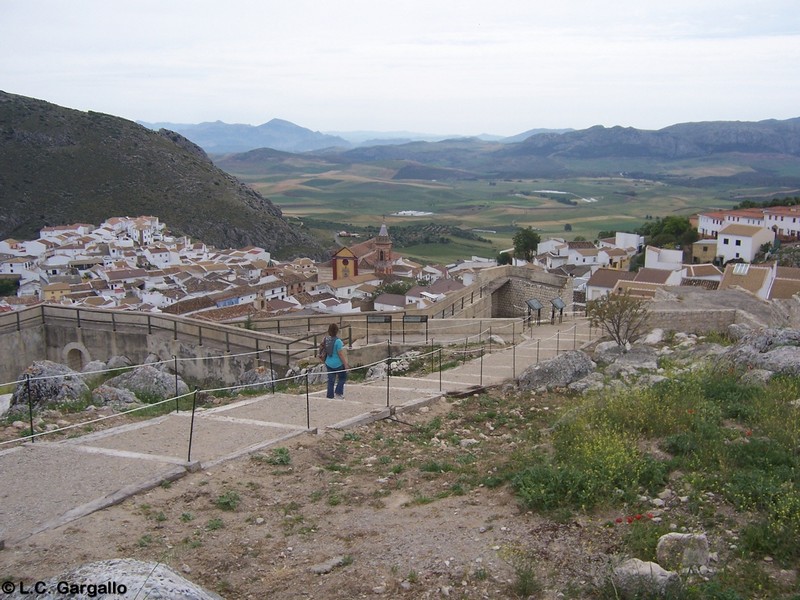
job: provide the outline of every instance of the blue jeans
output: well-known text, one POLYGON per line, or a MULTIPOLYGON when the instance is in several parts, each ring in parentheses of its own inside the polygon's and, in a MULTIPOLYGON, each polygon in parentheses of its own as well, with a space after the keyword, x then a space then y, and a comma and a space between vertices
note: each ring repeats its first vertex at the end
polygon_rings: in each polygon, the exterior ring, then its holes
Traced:
POLYGON ((344 387, 347 377, 347 372, 343 367, 337 368, 332 368, 326 365, 328 373, 327 390, 327 398, 331 399, 334 398, 334 394, 339 395, 343 395, 344 387))

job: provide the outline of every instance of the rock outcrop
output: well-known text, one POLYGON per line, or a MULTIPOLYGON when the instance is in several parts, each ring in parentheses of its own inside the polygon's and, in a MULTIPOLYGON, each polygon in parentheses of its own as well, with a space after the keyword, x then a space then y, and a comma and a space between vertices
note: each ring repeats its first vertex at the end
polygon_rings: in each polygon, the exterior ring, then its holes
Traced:
POLYGON ((740 368, 759 369, 785 375, 800 375, 800 330, 794 329, 773 329, 754 330, 744 333, 737 343, 719 355, 720 361, 740 368))
POLYGON ((633 558, 625 561, 614 569, 612 579, 620 597, 624 599, 649 598, 665 594, 670 586, 677 584, 679 578, 677 573, 666 570, 656 563, 648 562, 633 558))
POLYGON ((530 390, 543 391, 566 387, 570 384, 585 377, 594 371, 596 366, 587 353, 579 350, 567 352, 547 361, 529 367, 519 376, 518 383, 520 390, 530 390))
POLYGON ((28 403, 28 384, 25 377, 30 376, 30 399, 36 409, 52 404, 60 404, 78 400, 89 393, 89 389, 80 373, 76 372, 65 365, 46 360, 35 362, 27 368, 21 376, 11 399, 11 406, 28 403))
POLYGON ((148 562, 132 559, 112 559, 85 564, 44 581, 43 589, 47 590, 42 593, 30 594, 13 593, 9 598, 15 600, 57 600, 63 598, 86 598, 90 597, 113 598, 147 598, 151 600, 223 600, 220 596, 189 581, 162 563, 148 562), (60 582, 70 587, 65 594, 58 591, 60 582), (80 593, 81 585, 84 591, 80 593))
POLYGON ((237 383, 245 390, 266 391, 270 389, 277 377, 275 372, 266 367, 260 366, 253 369, 249 370, 242 374, 237 383))
POLYGON ((709 547, 707 538, 705 534, 673 533, 664 534, 658 541, 656 551, 658 564, 665 568, 675 570, 690 569, 709 565, 709 547))
POLYGON ((178 376, 176 389, 176 376, 166 373, 147 364, 106 381, 106 385, 131 391, 141 400, 156 400, 170 398, 188 393, 189 389, 186 383, 178 376))

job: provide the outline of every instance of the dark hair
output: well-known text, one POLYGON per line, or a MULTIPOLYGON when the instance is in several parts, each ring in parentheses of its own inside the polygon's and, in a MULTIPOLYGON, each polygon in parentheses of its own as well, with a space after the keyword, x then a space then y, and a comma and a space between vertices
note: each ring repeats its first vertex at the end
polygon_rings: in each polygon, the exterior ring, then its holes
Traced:
POLYGON ((336 337, 339 331, 339 326, 335 323, 331 323, 328 328, 328 336, 332 337, 336 337))

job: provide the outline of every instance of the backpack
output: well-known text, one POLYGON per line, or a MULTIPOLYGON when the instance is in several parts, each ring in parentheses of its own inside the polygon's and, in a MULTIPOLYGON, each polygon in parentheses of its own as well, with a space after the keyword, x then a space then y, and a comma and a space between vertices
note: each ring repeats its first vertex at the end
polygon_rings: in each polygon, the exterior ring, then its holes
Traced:
POLYGON ((336 338, 332 337, 326 336, 320 344, 318 350, 317 356, 321 362, 325 361, 327 357, 332 356, 335 344, 336 338))

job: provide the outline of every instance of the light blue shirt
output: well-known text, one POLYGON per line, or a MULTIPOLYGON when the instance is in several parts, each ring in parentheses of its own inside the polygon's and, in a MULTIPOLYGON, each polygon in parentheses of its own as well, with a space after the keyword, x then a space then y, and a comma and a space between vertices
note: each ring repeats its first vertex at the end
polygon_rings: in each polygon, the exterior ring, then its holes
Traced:
POLYGON ((334 342, 333 351, 331 356, 327 356, 325 360, 325 365, 333 369, 339 369, 343 367, 343 363, 339 356, 339 352, 344 346, 343 341, 337 337, 334 342))

